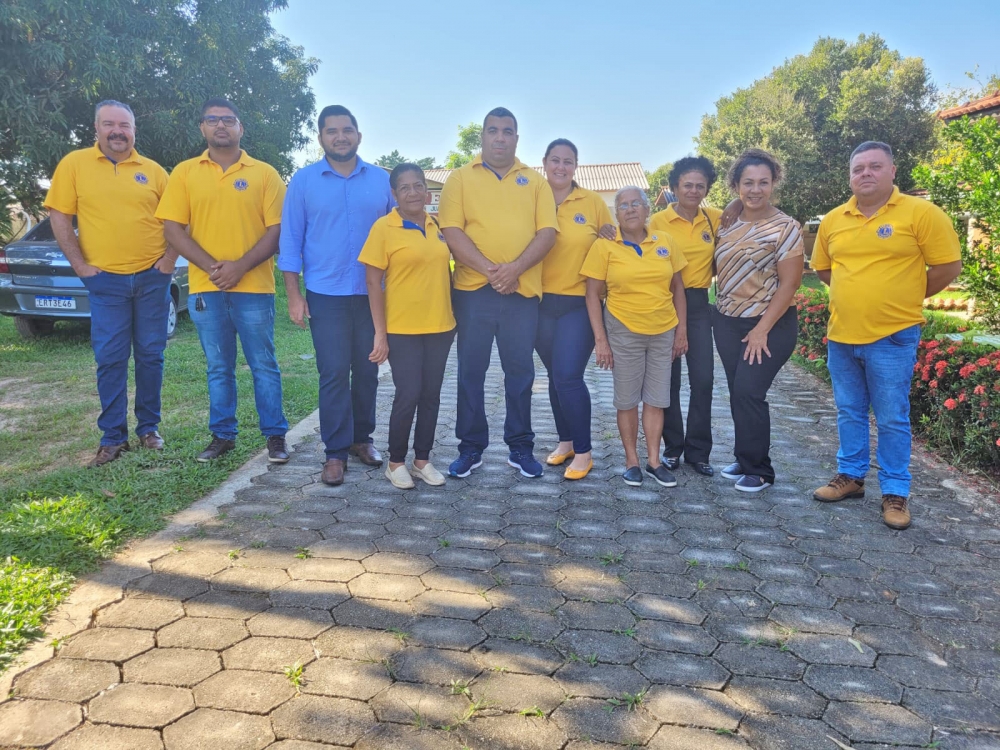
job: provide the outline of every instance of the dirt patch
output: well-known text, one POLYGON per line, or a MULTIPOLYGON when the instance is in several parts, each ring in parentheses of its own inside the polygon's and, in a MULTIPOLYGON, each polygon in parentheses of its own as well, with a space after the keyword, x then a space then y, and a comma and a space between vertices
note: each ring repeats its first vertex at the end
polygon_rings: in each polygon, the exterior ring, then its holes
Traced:
POLYGON ((0 380, 0 430, 7 431, 14 431, 20 412, 33 406, 41 395, 43 386, 26 378, 5 378, 0 380))

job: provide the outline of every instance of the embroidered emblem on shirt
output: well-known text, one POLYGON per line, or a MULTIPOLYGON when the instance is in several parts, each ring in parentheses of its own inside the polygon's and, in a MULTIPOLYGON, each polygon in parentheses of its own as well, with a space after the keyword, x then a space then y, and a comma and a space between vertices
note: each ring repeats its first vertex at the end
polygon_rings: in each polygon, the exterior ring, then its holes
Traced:
POLYGON ((233 185, 236 190, 241 192, 247 190, 248 186, 247 180, 241 178, 234 181, 233 185))
POLYGON ((515 180, 516 184, 520 186, 528 185, 529 181, 528 178, 523 175, 518 175, 515 180))
POLYGON ((891 224, 884 224, 879 226, 877 230, 877 236, 882 239, 887 239, 892 236, 893 232, 893 228, 891 224))
POLYGON ((660 246, 656 248, 655 252, 656 252, 657 256, 665 258, 669 256, 669 250, 665 247, 660 246))
POLYGON ((581 213, 577 213, 574 218, 575 223, 582 225, 586 223, 586 217, 581 213))
POLYGON ((134 175, 134 180, 138 183, 144 185, 148 183, 148 177, 144 173, 140 172, 136 172, 134 175))
POLYGON ((701 236, 703 241, 709 244, 712 240, 712 236, 708 231, 704 231, 701 236))
POLYGON ((442 232, 439 231, 437 234, 438 239, 443 242, 445 241, 445 238, 442 232))

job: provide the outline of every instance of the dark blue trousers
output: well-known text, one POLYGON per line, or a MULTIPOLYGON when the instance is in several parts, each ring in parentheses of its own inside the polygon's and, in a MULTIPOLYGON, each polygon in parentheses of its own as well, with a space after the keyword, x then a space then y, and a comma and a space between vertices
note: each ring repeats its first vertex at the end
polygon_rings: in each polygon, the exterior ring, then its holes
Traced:
POLYGON ((572 441, 575 453, 584 453, 591 450, 591 401, 589 391, 584 381, 584 374, 595 344, 584 296, 545 294, 540 304, 535 348, 547 370, 550 401, 560 441, 572 441))
POLYGON ((506 409, 504 440, 511 450, 534 450, 534 434, 531 427, 531 393, 534 380, 533 350, 537 327, 539 298, 526 298, 519 294, 501 295, 488 284, 474 291, 453 291, 453 309, 457 321, 458 389, 456 431, 460 452, 484 452, 489 443, 489 430, 484 401, 484 385, 495 338, 504 375, 506 409))
POLYGON ((128 440, 127 411, 127 387, 129 358, 134 355, 136 388, 134 410, 137 421, 136 434, 140 436, 156 430, 160 421, 161 393, 171 276, 152 268, 134 274, 116 274, 104 272, 82 280, 89 293, 91 313, 91 341, 97 366, 97 384, 102 410, 97 424, 103 434, 100 445, 118 445, 128 440))
POLYGON ((320 432, 325 445, 327 458, 347 459, 351 444, 372 442, 376 419, 376 396, 378 384, 378 365, 368 360, 373 347, 375 333, 367 295, 331 296, 306 290, 306 298, 310 314, 310 324, 320 381, 319 390, 320 432))

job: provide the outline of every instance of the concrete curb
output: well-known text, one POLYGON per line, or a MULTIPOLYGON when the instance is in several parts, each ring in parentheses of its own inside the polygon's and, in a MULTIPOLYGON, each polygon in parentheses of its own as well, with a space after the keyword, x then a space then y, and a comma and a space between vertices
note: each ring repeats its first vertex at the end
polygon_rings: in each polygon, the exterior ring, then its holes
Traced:
MULTIPOLYGON (((89 628, 97 610, 124 597, 124 589, 131 582, 152 572, 151 562, 173 551, 179 538, 192 532, 196 526, 215 517, 220 506, 233 502, 236 492, 251 485, 251 479, 268 472, 267 451, 261 451, 231 474, 227 480, 212 492, 185 509, 169 517, 166 528, 148 538, 136 541, 114 556, 114 565, 102 565, 101 569, 80 579, 75 589, 49 616, 44 638, 30 646, 0 678, 0 700, 6 699, 17 676, 53 656, 52 640, 70 636, 89 628)), ((319 413, 317 409, 292 428, 286 435, 287 443, 293 448, 315 433, 319 425, 319 413)))

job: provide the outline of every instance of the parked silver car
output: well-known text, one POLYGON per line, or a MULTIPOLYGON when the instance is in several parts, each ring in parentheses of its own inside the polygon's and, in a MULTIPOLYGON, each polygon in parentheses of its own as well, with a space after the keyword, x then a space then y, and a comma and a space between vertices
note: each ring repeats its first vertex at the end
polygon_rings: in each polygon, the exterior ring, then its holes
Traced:
MULTIPOLYGON (((51 334, 55 322, 61 320, 85 320, 90 318, 88 291, 73 270, 56 242, 49 220, 45 219, 33 228, 22 238, 7 245, 0 253, 0 314, 14 317, 16 330, 27 339, 51 334)), ((168 337, 174 334, 179 312, 187 311, 188 291, 188 265, 186 260, 179 258, 171 282, 171 301, 168 319, 168 337)))

